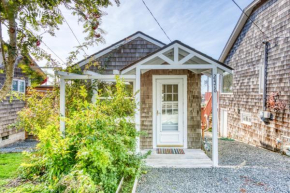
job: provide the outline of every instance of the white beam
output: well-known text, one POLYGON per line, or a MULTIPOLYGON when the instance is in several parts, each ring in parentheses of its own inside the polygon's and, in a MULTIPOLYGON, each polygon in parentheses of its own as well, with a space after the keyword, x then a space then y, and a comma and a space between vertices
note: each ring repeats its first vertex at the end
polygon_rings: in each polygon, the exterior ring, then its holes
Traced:
POLYGON ((194 69, 211 69, 215 66, 214 65, 208 64, 191 64, 187 65, 142 65, 138 67, 141 69, 151 69, 149 70, 154 69, 189 69, 187 70, 194 69))
POLYGON ((61 76, 60 81, 60 131, 62 136, 65 137, 65 123, 63 119, 65 118, 65 81, 61 76))
POLYGON ((82 72, 86 75, 101 75, 101 74, 91 71, 87 70, 85 70, 82 72))
MULTIPOLYGON (((136 76, 135 91, 136 95, 135 96, 136 107, 135 116, 135 126, 137 131, 139 132, 140 130, 140 99, 140 95, 141 79, 141 69, 137 67, 136 70, 136 76)), ((140 137, 138 137, 137 140, 136 152, 140 152, 140 137)))
POLYGON ((189 60, 193 57, 194 57, 194 54, 192 53, 188 55, 178 62, 181 64, 183 64, 189 60))
POLYGON ((98 88, 97 81, 95 80, 91 80, 92 82, 93 90, 92 103, 95 104, 96 103, 96 99, 98 94, 98 88))
POLYGON ((174 65, 174 61, 173 61, 167 57, 162 54, 161 53, 158 57, 160 58, 166 62, 172 65, 173 63, 174 65))
POLYGON ((179 51, 178 46, 176 43, 174 46, 174 64, 177 65, 178 63, 178 56, 179 52, 178 49, 179 51))
POLYGON ((213 68, 212 73, 212 156, 213 166, 216 167, 218 166, 218 126, 218 115, 217 96, 217 68, 213 68))

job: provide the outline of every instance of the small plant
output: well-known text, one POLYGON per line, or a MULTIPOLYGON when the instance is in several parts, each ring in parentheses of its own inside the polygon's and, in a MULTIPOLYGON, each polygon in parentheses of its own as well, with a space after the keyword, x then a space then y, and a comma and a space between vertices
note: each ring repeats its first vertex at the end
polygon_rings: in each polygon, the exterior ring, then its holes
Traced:
POLYGON ((229 141, 236 141, 234 139, 222 137, 221 139, 220 137, 220 140, 229 141))

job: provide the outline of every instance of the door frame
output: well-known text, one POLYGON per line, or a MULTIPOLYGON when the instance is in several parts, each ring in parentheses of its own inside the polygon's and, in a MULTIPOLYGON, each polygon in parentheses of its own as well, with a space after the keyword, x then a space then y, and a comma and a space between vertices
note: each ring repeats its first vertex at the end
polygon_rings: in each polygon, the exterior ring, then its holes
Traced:
POLYGON ((222 137, 228 137, 228 110, 224 108, 221 108, 220 123, 219 136, 222 137), (226 125, 226 136, 224 136, 224 126, 226 125), (226 114, 226 124, 225 122, 224 120, 225 116, 225 112, 226 114))
POLYGON ((153 142, 153 148, 157 148, 157 103, 157 86, 156 82, 157 80, 176 79, 182 79, 183 81, 183 110, 184 108, 183 115, 183 148, 187 148, 187 75, 152 75, 152 85, 153 83, 152 90, 152 104, 153 102, 152 111, 153 111, 152 116, 153 142))

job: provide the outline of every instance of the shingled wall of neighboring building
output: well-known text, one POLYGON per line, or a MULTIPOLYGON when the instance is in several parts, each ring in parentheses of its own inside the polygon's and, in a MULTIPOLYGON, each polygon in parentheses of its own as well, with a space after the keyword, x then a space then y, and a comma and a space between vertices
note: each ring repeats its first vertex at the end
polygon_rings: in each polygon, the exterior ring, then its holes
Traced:
POLYGON ((263 64, 264 60, 264 54, 263 35, 257 27, 249 19, 245 24, 240 34, 226 58, 225 63, 234 68, 233 89, 233 94, 222 94, 220 97, 220 108, 228 110, 228 136, 253 145, 261 146, 275 151, 281 147, 276 144, 276 139, 281 137, 282 134, 290 137, 290 114, 289 110, 290 92, 290 38, 282 38, 276 39, 273 37, 280 36, 278 37, 290 36, 290 0, 263 0, 252 13, 250 17, 265 33, 270 41, 270 47, 268 59, 268 70, 267 95, 273 92, 280 92, 280 99, 288 104, 284 113, 273 113, 276 119, 267 124, 260 120, 259 113, 262 109, 263 94, 259 94, 259 66, 263 64), (251 113, 251 126, 241 123, 241 112, 251 113))
MULTIPOLYGON (((87 65, 81 67, 83 71, 84 69, 105 74, 113 74, 113 70, 119 70, 125 66, 136 61, 141 58, 146 56, 151 53, 159 49, 160 47, 150 42, 139 37, 135 39, 134 39, 116 47, 112 48, 113 50, 107 54, 99 58, 98 59, 96 65, 91 65, 89 68, 85 66, 87 65)), ((93 63, 95 62, 90 62, 93 63)))
MULTIPOLYGON (((7 145, 16 141, 25 139, 25 135, 24 131, 15 129, 15 128, 8 126, 16 122, 17 117, 17 112, 21 110, 25 105, 24 101, 17 100, 17 99, 10 100, 10 97, 9 97, 1 102, 0 103, 0 147, 7 145)), ((15 69, 14 78, 17 79, 21 79, 25 80, 26 86, 28 85, 28 78, 24 73, 23 74, 21 69, 16 67, 15 69)), ((1 88, 5 81, 5 73, 0 73, 0 88, 1 88)))

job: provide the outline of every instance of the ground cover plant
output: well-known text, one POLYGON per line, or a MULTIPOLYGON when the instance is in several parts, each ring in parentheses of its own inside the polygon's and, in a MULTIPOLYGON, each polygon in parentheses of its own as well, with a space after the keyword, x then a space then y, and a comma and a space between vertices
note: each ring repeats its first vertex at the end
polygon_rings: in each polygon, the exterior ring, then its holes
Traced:
MULTIPOLYGON (((59 125, 59 108, 58 91, 46 95, 31 91, 27 103, 27 108, 23 109, 19 114, 19 120, 17 127, 24 128, 31 133, 38 136, 39 142, 36 149, 36 152, 28 153, 29 161, 21 165, 18 177, 26 182, 15 189, 15 192, 38 192, 40 188, 42 192, 115 192, 119 182, 122 177, 130 179, 135 178, 139 173, 139 169, 142 162, 142 157, 135 153, 136 143, 136 139, 139 134, 136 130, 133 120, 136 105, 134 99, 131 98, 122 81, 117 77, 114 91, 107 87, 106 92, 110 94, 110 99, 97 100, 95 104, 91 103, 90 85, 89 82, 79 81, 70 82, 67 86, 66 107, 66 119, 65 117, 66 128, 65 137, 61 136, 59 125)), ((100 89, 99 93, 105 92, 100 89)), ((13 192, 11 188, 9 191, 13 192)))

